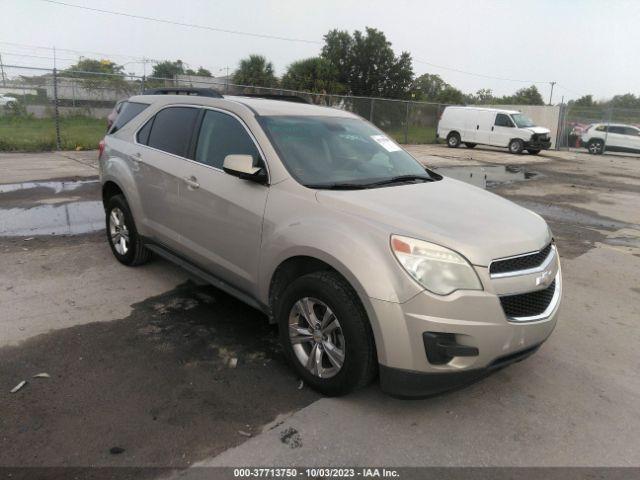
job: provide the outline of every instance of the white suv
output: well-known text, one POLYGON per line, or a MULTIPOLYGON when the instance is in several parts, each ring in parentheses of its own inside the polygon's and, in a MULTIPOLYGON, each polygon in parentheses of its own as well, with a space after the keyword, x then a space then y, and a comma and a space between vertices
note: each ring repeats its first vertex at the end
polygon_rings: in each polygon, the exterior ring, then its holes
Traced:
POLYGON ((582 142, 591 154, 602 154, 605 150, 610 151, 640 153, 640 129, 634 126, 623 124, 593 124, 588 127, 582 135, 582 142))
POLYGON ((0 93, 0 107, 8 107, 13 105, 11 104, 16 104, 17 102, 16 98, 13 97, 5 94, 0 93))

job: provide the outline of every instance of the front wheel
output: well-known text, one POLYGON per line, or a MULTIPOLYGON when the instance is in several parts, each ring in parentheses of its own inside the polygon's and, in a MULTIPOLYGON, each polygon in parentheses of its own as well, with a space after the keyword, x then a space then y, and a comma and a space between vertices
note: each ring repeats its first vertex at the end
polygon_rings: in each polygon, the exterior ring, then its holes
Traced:
POLYGON ((366 314, 351 286, 336 272, 323 271, 307 274, 293 281, 284 291, 276 313, 278 320, 281 343, 286 356, 300 377, 314 389, 328 396, 344 395, 371 382, 377 372, 377 358, 372 331, 366 314))
POLYGON ((508 147, 511 154, 521 154, 524 148, 524 144, 522 140, 520 139, 514 139, 512 140, 511 140, 508 147))
POLYGON ((590 140, 588 143, 587 147, 588 151, 592 154, 598 155, 603 153, 604 151, 604 142, 600 140, 590 140))
POLYGON ((107 238, 113 254, 119 262, 129 266, 141 265, 149 261, 151 253, 144 245, 140 237, 137 232, 130 209, 123 195, 115 195, 107 200, 105 204, 107 238))

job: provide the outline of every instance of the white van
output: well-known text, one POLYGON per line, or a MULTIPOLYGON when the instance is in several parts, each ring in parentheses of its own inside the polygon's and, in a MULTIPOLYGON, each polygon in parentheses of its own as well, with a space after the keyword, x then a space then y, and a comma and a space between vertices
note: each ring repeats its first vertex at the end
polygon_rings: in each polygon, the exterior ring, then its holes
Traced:
POLYGON ((544 149, 549 149, 551 145, 549 129, 535 125, 532 120, 518 111, 484 108, 450 106, 445 108, 438 124, 437 139, 446 139, 447 145, 452 148, 457 148, 462 142, 469 148, 473 148, 478 144, 502 147, 507 147, 511 153, 520 154, 525 149, 531 154, 537 154, 544 149))

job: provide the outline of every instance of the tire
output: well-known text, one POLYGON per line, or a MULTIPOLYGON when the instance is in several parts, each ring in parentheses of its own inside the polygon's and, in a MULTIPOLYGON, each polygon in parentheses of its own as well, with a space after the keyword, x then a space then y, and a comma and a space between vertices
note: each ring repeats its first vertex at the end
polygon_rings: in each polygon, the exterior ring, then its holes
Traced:
POLYGON ((296 279, 286 288, 276 309, 281 343, 286 357, 302 380, 317 391, 328 396, 340 396, 365 386, 373 380, 377 371, 377 356, 372 331, 365 311, 352 287, 337 272, 321 271, 308 274, 296 279), (314 324, 316 328, 312 329, 309 324, 314 324), (313 361, 319 357, 319 364, 313 361))
POLYGON ((538 155, 540 152, 540 150, 536 149, 528 149, 527 152, 532 155, 538 155))
POLYGON ((513 139, 509 142, 508 149, 509 147, 509 152, 513 154, 520 154, 523 152, 524 148, 524 144, 522 140, 520 139, 513 139))
POLYGON ((477 144, 475 143, 471 143, 465 142, 466 149, 467 148, 471 149, 475 148, 477 144))
POLYGON ((604 153, 604 142, 601 140, 597 139, 593 139, 588 142, 587 147, 589 153, 596 155, 600 155, 604 153))
POLYGON ((457 148, 461 145, 461 140, 460 135, 456 132, 451 132, 447 137, 447 146, 450 148, 457 148))
POLYGON ((113 254, 120 263, 129 266, 134 266, 141 265, 148 262, 151 257, 151 251, 146 248, 137 232, 130 209, 123 195, 116 195, 111 197, 107 200, 105 205, 106 221, 106 231, 107 239, 113 254))

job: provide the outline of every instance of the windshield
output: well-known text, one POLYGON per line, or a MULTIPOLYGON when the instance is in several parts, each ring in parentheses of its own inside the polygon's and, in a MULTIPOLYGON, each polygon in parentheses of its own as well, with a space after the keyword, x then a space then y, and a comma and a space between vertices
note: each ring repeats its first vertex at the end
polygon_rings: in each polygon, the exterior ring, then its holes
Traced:
POLYGON ((410 181, 427 181, 432 179, 423 166, 380 131, 362 120, 357 119, 319 116, 260 116, 260 121, 290 173, 302 184, 313 188, 368 187, 380 183, 391 184, 397 179, 399 183, 410 181))
POLYGON ((525 115, 519 113, 517 114, 512 114, 511 116, 513 120, 518 128, 526 128, 535 126, 535 125, 531 119, 525 115))

